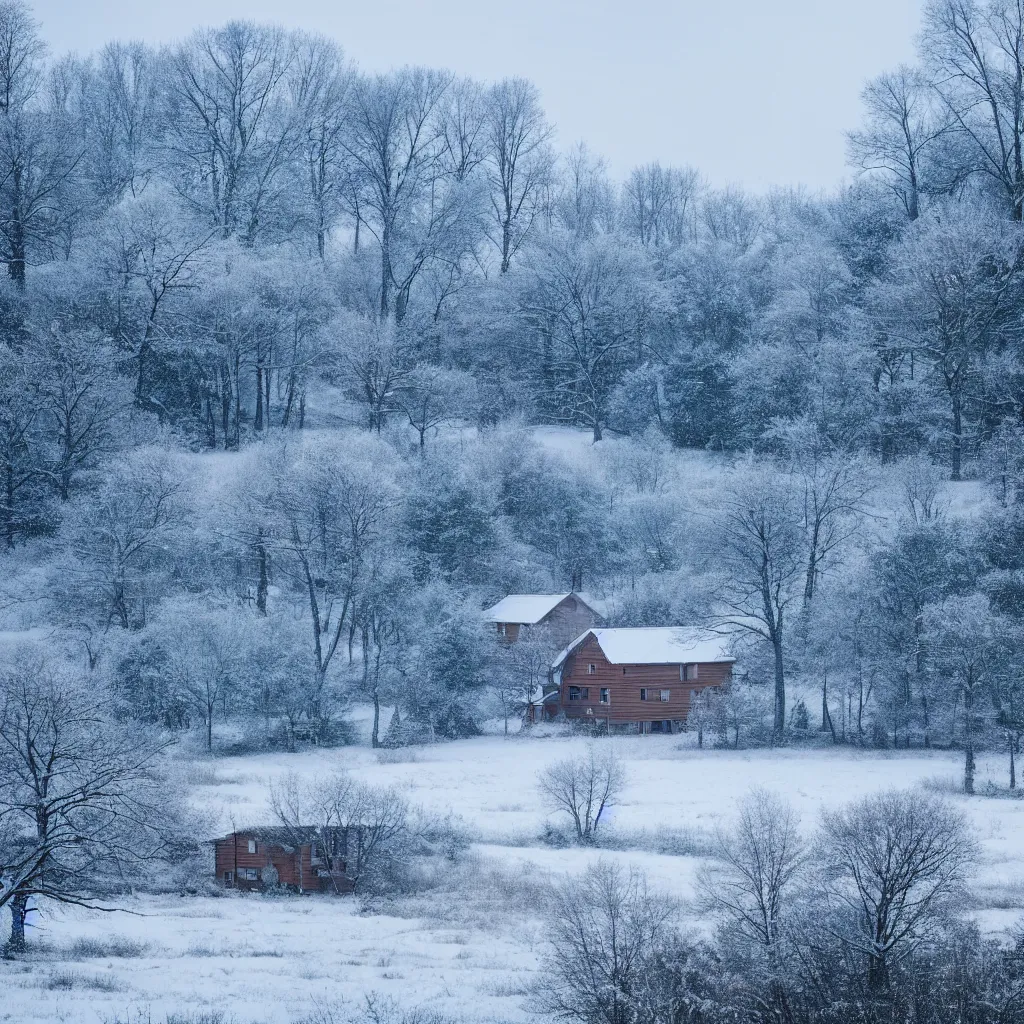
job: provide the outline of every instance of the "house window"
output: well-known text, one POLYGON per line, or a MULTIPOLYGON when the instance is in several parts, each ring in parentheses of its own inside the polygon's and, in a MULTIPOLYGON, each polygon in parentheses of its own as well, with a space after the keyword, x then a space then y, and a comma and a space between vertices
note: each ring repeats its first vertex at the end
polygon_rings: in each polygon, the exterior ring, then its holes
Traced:
POLYGON ((640 701, 648 701, 648 688, 640 688, 640 701))
POLYGON ((610 692, 609 688, 600 688, 600 703, 606 705, 610 704, 610 692))
POLYGON ((244 868, 244 879, 247 881, 258 881, 260 878, 260 870, 255 868, 244 868))
POLYGON ((596 664, 590 663, 592 664, 588 664, 588 674, 592 675, 596 673, 596 664))
POLYGON ((698 676, 696 663, 689 665, 680 665, 680 681, 686 681, 695 680, 698 676))
POLYGON ((229 870, 224 873, 224 882, 228 883, 232 882, 233 878, 233 871, 229 870))
POLYGON ((247 845, 248 853, 253 854, 257 853, 257 844, 256 840, 249 839, 247 845))
POLYGON ((497 623, 497 630, 499 635, 504 636, 506 635, 506 623, 497 623))
POLYGON ((568 699, 571 701, 576 701, 580 700, 581 692, 580 687, 574 686, 569 686, 569 695, 568 699))
POLYGON ((660 702, 668 702, 670 699, 670 695, 671 691, 667 689, 661 689, 660 692, 660 702))

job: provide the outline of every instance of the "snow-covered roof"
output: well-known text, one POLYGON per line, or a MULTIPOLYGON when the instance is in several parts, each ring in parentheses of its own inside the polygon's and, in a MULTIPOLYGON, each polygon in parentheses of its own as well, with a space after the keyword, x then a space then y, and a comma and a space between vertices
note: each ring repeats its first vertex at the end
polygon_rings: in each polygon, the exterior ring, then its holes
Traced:
POLYGON ((495 605, 483 612, 485 621, 525 624, 537 624, 570 594, 541 595, 513 594, 505 597, 495 605))
POLYGON ((589 608, 596 611, 590 601, 579 594, 563 593, 564 594, 542 595, 518 594, 508 595, 492 607, 482 613, 485 621, 531 625, 540 622, 567 598, 573 596, 589 608))
POLYGON ((592 634, 608 661, 613 664, 679 664, 733 662, 737 659, 729 651, 730 638, 701 627, 640 627, 636 628, 596 628, 585 631, 560 653, 552 667, 556 668, 592 634))

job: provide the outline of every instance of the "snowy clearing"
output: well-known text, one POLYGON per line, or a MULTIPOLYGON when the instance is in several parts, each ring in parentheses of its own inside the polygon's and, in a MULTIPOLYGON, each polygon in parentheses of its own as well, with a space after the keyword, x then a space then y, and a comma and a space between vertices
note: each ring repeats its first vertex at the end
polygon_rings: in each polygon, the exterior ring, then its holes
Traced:
MULTIPOLYGON (((46 950, 38 960, 4 963, 2 1021, 98 1023, 141 1012, 154 1015, 221 1009, 236 1021, 290 1024, 311 1012, 315 1004, 355 1008, 368 992, 391 997, 404 1006, 421 1006, 471 1021, 528 1021, 530 987, 541 975, 543 959, 543 881, 556 875, 584 871, 600 856, 643 869, 653 884, 681 899, 688 925, 699 925, 686 909, 699 857, 648 852, 660 831, 703 834, 729 819, 736 801, 755 785, 768 784, 796 805, 809 832, 821 809, 892 786, 951 787, 961 767, 959 754, 942 752, 859 752, 843 748, 740 751, 693 749, 690 736, 615 737, 609 740, 628 767, 629 785, 611 817, 616 835, 639 835, 648 849, 584 850, 547 848, 536 839, 546 816, 534 784, 539 768, 584 747, 582 738, 490 737, 377 753, 365 748, 194 761, 188 766, 195 803, 213 813, 219 828, 270 821, 265 797, 268 783, 291 772, 309 777, 343 767, 364 780, 397 785, 413 803, 460 815, 480 839, 452 888, 362 911, 354 898, 243 896, 147 897, 126 901, 117 915, 48 907, 30 937, 46 950)), ((1011 927, 1024 903, 1024 800, 951 797, 972 819, 984 853, 975 884, 977 918, 987 931, 1011 927)), ((979 780, 1003 781, 1003 760, 989 757, 980 765, 979 780)))

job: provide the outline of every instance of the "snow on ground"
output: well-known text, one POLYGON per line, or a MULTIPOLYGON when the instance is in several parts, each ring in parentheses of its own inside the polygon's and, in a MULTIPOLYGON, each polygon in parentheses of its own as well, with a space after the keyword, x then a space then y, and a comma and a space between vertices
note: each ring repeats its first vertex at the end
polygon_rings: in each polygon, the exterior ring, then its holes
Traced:
MULTIPOLYGON (((822 809, 895 785, 951 789, 961 767, 959 756, 942 752, 861 752, 848 749, 696 750, 687 736, 615 737, 607 740, 625 761, 630 781, 610 820, 619 838, 643 833, 647 849, 583 850, 546 847, 537 840, 546 816, 534 782, 540 768, 585 746, 579 737, 488 737, 377 754, 366 747, 193 761, 188 770, 195 802, 213 813, 217 829, 268 821, 267 785, 291 772, 307 778, 344 768, 368 782, 397 785, 414 804, 461 815, 479 837, 466 868, 469 884, 362 914, 355 899, 243 896, 149 897, 127 900, 117 915, 46 907, 32 937, 50 950, 39 960, 0 964, 0 1021, 93 1023, 144 1012, 161 1021, 165 1013, 220 1009, 241 1023, 290 1024, 310 1012, 314 1002, 354 1006, 368 991, 471 1021, 528 1021, 529 987, 542 974, 544 880, 587 870, 600 856, 643 869, 654 885, 688 902, 700 858, 649 852, 659 830, 700 835, 729 820, 737 800, 758 784, 780 791, 796 806, 809 833, 822 809), (104 948, 114 935, 146 944, 132 956, 116 956, 104 948)), ((975 886, 977 918, 987 930, 1003 930, 1015 922, 1024 903, 1024 800, 951 797, 971 819, 984 851, 975 886)), ((978 779, 1004 781, 1001 759, 983 760, 978 779)))

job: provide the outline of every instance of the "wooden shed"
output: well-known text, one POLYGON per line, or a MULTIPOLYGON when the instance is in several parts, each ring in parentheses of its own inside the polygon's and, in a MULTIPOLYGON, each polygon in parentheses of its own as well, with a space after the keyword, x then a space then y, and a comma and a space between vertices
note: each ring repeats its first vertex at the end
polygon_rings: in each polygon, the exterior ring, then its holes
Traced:
POLYGON ((269 826, 258 826, 240 829, 214 841, 216 879, 226 887, 250 891, 281 885, 298 892, 351 892, 354 886, 346 870, 347 830, 338 828, 318 829, 313 827, 298 829, 269 826))
POLYGON ((583 630, 600 624, 604 620, 589 599, 577 593, 561 594, 511 594, 483 612, 484 620, 494 624, 500 638, 509 643, 515 642, 525 629, 543 628, 553 638, 552 652, 583 630))
POLYGON ((557 701, 550 699, 545 711, 563 713, 569 718, 589 720, 610 730, 648 732, 676 732, 685 727, 693 694, 709 687, 721 687, 730 681, 735 660, 729 649, 727 638, 697 627, 660 627, 656 628, 599 628, 586 630, 564 649, 551 667, 551 683, 557 687, 557 701))

